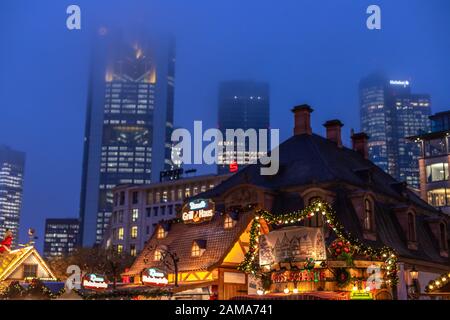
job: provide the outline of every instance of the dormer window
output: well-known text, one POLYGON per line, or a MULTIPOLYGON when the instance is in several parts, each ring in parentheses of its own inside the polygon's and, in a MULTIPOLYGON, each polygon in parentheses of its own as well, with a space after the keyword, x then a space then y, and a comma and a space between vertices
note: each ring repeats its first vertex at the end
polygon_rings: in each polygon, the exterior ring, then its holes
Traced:
POLYGON ((364 201, 364 208, 363 223, 363 227, 365 231, 370 231, 370 232, 374 231, 374 225, 373 220, 374 222, 374 216, 373 203, 371 199, 367 198, 364 201))
POLYGON ((161 226, 159 226, 157 230, 157 234, 156 235, 157 239, 162 239, 166 238, 167 234, 167 231, 161 226))
POLYGON ((410 212, 408 214, 408 240, 411 242, 416 242, 417 238, 416 237, 416 230, 415 217, 414 213, 410 212))
POLYGON ((191 256, 194 257, 198 257, 202 256, 206 249, 206 240, 195 240, 192 245, 191 252, 191 256))
POLYGON ((234 227, 234 221, 231 217, 227 215, 225 218, 224 223, 224 228, 226 229, 230 229, 234 227))
POLYGON ((226 214, 224 220, 224 229, 229 229, 233 228, 236 224, 237 220, 237 214, 233 213, 229 214, 226 214))

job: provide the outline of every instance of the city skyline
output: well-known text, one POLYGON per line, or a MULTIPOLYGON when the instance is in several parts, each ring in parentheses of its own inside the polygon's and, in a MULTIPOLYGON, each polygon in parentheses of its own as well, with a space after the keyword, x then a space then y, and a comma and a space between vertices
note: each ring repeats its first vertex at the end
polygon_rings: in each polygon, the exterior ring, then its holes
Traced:
MULTIPOLYGON (((444 41, 448 22, 443 20, 444 12, 448 11, 448 2, 438 2, 433 5, 416 1, 399 1, 394 4, 380 0, 384 10, 383 31, 369 32, 365 27, 365 4, 343 4, 336 6, 331 3, 311 4, 288 2, 285 6, 276 8, 260 3, 258 15, 253 9, 256 2, 245 4, 237 12, 233 6, 237 3, 194 6, 179 3, 179 8, 169 15, 174 9, 170 6, 157 7, 156 11, 169 20, 162 25, 172 25, 177 41, 177 91, 175 97, 175 125, 190 128, 194 120, 204 120, 209 127, 216 127, 216 102, 218 82, 229 79, 249 78, 267 81, 271 84, 272 127, 281 129, 281 142, 291 135, 289 106, 308 101, 317 111, 312 125, 317 129, 327 119, 340 118, 345 125, 343 133, 345 145, 349 145, 349 132, 352 127, 358 128, 358 109, 357 84, 362 76, 382 68, 395 79, 411 79, 416 91, 429 93, 433 99, 433 112, 447 110, 450 104, 447 76, 450 66, 448 59, 450 48, 444 41), (421 45, 409 51, 391 49, 406 46, 421 38, 421 45), (399 29, 398 21, 407 21, 413 15, 417 23, 399 29), (331 19, 324 6, 343 19, 331 19), (319 38, 314 30, 319 25, 322 33, 319 38), (437 25, 430 24, 431 19, 441 22, 437 25), (188 26, 187 21, 197 21, 188 26)), ((29 227, 36 227, 38 236, 42 239, 44 218, 52 216, 77 216, 78 212, 86 95, 89 46, 89 32, 95 29, 91 21, 78 33, 70 33, 58 19, 57 9, 44 3, 19 5, 7 15, 1 13, 2 30, 12 30, 15 21, 23 21, 23 27, 15 32, 8 32, 4 38, 9 44, 0 54, 0 61, 3 72, 0 76, 0 91, 5 107, 1 120, 0 133, 2 142, 27 152, 29 167, 25 186, 22 236, 29 227), (48 24, 32 27, 30 17, 35 14, 47 20, 48 24), (26 78, 35 85, 23 96, 21 83, 26 78), (37 58, 30 61, 25 57, 32 49, 37 58), (50 94, 47 88, 56 88, 50 94), (15 39, 27 38, 26 42, 15 39)), ((102 12, 104 3, 92 5, 80 0, 80 5, 91 13, 111 17, 123 8, 113 6, 111 13, 102 12)), ((136 10, 123 10, 125 15, 141 17, 155 7, 149 4, 143 14, 136 14, 136 10)), ((129 7, 140 8, 135 1, 130 1, 129 7)))

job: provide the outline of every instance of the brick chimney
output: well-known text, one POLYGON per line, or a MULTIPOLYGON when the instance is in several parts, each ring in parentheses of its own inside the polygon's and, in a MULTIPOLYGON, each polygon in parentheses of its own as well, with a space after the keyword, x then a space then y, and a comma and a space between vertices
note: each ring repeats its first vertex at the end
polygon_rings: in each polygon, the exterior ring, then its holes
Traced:
POLYGON ((327 139, 336 143, 338 147, 342 147, 342 144, 341 129, 344 125, 341 121, 336 119, 337 120, 330 120, 325 123, 324 126, 326 129, 326 135, 327 139))
POLYGON ((362 132, 360 133, 352 133, 351 140, 352 138, 352 144, 353 150, 358 152, 366 159, 368 159, 368 141, 369 137, 366 133, 362 132))
POLYGON ((310 135, 312 134, 312 130, 310 120, 310 115, 313 111, 313 110, 309 105, 303 104, 305 105, 300 105, 293 108, 292 111, 294 114, 295 122, 294 131, 294 135, 299 135, 306 134, 310 135))

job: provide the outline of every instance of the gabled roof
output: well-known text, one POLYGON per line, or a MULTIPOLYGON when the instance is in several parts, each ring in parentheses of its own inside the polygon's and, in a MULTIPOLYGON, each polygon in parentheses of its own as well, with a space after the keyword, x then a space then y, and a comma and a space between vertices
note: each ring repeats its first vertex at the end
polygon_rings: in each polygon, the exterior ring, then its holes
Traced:
POLYGON ((236 242, 249 225, 253 217, 251 212, 239 214, 236 224, 233 228, 225 229, 224 224, 225 215, 216 213, 211 221, 198 224, 185 224, 181 222, 173 223, 166 238, 157 240, 155 232, 146 245, 142 253, 138 256, 128 272, 123 275, 137 275, 141 273, 143 269, 151 267, 163 267, 162 263, 157 261, 153 261, 153 256, 154 252, 148 249, 160 246, 172 252, 176 253, 179 259, 178 267, 180 272, 197 271, 204 271, 211 270, 221 264, 236 242), (206 245, 206 251, 199 257, 191 257, 191 251, 194 241, 199 241, 200 238, 206 245))
POLYGON ((48 266, 33 246, 30 246, 19 249, 10 251, 9 253, 0 254, 0 281, 7 280, 10 275, 29 257, 33 254, 43 269, 49 274, 49 278, 57 279, 56 277, 48 266))

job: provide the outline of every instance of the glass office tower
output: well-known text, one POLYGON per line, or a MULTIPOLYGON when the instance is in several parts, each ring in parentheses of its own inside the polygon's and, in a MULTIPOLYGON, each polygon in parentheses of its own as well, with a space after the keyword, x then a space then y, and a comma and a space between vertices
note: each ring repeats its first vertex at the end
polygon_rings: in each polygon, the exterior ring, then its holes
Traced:
POLYGON ((45 229, 44 250, 44 258, 50 258, 64 256, 72 253, 78 245, 79 236, 79 220, 72 218, 67 218, 63 219, 46 219, 45 229))
POLYGON ((174 41, 168 37, 128 36, 117 34, 112 35, 106 30, 97 36, 92 62, 86 121, 80 213, 81 228, 80 233, 82 246, 91 246, 101 242, 104 231, 108 224, 113 202, 112 188, 121 184, 147 184, 153 181, 158 181, 160 171, 172 168, 170 139, 173 127, 175 54, 174 41))
POLYGON ((8 228, 13 234, 13 249, 18 243, 20 216, 22 204, 24 171, 25 161, 25 153, 14 150, 6 146, 0 146, 0 236, 3 240, 5 233, 8 228))
MULTIPOLYGON (((259 129, 269 129, 270 125, 270 101, 269 84, 263 82, 247 81, 227 81, 221 83, 219 87, 219 98, 218 119, 219 129, 222 133, 225 140, 226 138, 226 129, 243 129, 244 131, 248 129, 254 129, 258 132, 259 129)), ((244 166, 240 163, 254 161, 264 154, 259 153, 254 154, 249 152, 248 143, 244 146, 246 151, 242 152, 238 152, 237 147, 237 141, 227 141, 224 143, 229 143, 233 144, 233 152, 227 153, 224 147, 224 152, 218 155, 218 174, 224 174, 240 170, 244 166), (238 166, 229 166, 234 163, 238 166)), ((269 151, 270 149, 270 138, 268 138, 269 151)))
POLYGON ((419 174, 418 161, 419 151, 418 146, 405 138, 411 136, 430 131, 431 100, 429 95, 411 93, 411 85, 409 80, 390 80, 383 75, 373 74, 361 80, 359 89, 360 95, 360 116, 361 130, 369 134, 369 157, 378 166, 398 180, 405 181, 414 188, 419 188, 419 174))

